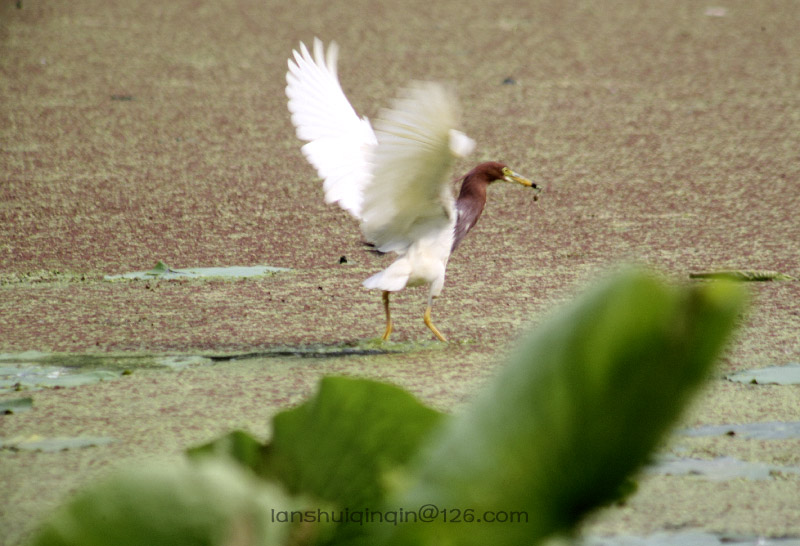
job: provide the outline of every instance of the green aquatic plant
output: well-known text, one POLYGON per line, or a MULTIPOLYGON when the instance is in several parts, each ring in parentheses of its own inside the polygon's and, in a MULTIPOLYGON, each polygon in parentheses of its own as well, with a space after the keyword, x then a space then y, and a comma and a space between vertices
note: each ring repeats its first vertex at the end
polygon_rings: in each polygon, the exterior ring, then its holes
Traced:
POLYGON ((450 417, 428 408, 402 389, 370 380, 338 377, 324 378, 315 397, 274 417, 272 440, 264 444, 241 430, 189 451, 190 465, 182 464, 166 487, 145 469, 122 472, 79 493, 45 523, 34 545, 102 544, 129 527, 140 543, 156 544, 167 535, 173 544, 358 544, 388 545, 451 544, 532 544, 557 533, 571 533, 589 512, 623 495, 632 474, 643 465, 708 374, 742 310, 745 297, 741 286, 727 282, 673 286, 634 268, 610 277, 564 308, 527 335, 504 368, 466 410, 450 417), (156 507, 170 516, 147 517, 156 507))

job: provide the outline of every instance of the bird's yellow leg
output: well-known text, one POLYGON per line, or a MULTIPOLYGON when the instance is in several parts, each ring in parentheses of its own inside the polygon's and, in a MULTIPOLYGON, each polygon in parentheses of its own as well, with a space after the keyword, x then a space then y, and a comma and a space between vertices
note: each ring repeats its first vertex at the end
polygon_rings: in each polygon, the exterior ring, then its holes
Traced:
POLYGON ((426 325, 441 342, 447 342, 447 340, 436 327, 432 322, 431 317, 431 305, 429 304, 426 308, 423 318, 426 325))
POLYGON ((383 291, 382 296, 383 303, 386 317, 386 328, 382 338, 385 342, 388 340, 392 332, 392 324, 389 305, 389 301, 390 291, 383 291))

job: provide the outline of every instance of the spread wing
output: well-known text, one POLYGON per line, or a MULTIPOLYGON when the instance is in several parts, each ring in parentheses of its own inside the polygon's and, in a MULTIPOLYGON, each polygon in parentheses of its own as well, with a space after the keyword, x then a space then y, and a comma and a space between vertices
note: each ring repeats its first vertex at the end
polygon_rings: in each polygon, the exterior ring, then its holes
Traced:
POLYGON ((402 252, 414 242, 425 237, 435 236, 452 226, 455 212, 454 201, 449 182, 455 158, 470 153, 475 143, 465 135, 454 129, 458 118, 456 100, 446 88, 436 83, 420 82, 408 87, 394 103, 392 109, 384 111, 376 122, 377 146, 374 150, 372 176, 364 188, 361 226, 365 237, 383 252, 402 252))
POLYGON ((336 67, 338 55, 338 45, 330 43, 326 55, 322 42, 315 38, 313 57, 304 44, 300 43, 300 51, 293 51, 293 59, 288 60, 287 84, 286 91, 291 119, 296 129, 298 138, 308 142, 302 147, 302 152, 324 181, 325 202, 331 203, 336 202, 355 217, 360 219, 364 187, 371 177, 370 155, 377 142, 376 137, 368 120, 358 116, 344 94, 338 79, 336 67))

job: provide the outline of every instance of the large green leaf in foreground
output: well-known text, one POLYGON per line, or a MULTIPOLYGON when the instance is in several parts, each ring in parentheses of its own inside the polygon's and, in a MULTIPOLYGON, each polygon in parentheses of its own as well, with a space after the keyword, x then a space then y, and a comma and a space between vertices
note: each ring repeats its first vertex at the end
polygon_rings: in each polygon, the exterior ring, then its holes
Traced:
MULTIPOLYGON (((362 538, 368 530, 360 523, 344 515, 355 512, 380 509, 387 495, 386 475, 411 460, 424 440, 444 417, 441 413, 425 406, 409 393, 395 386, 364 379, 341 377, 324 377, 315 396, 297 407, 282 412, 273 417, 273 439, 265 445, 244 431, 234 431, 210 443, 189 450, 187 455, 198 461, 220 457, 238 462, 262 477, 279 483, 301 501, 309 511, 305 529, 323 540, 340 542, 362 538), (331 519, 343 525, 331 524, 331 519)), ((277 526, 290 527, 289 521, 292 517, 282 512, 276 519, 277 526)))
POLYGON ((394 497, 393 506, 412 512, 426 505, 428 522, 394 527, 388 541, 393 544, 531 544, 552 533, 571 529, 589 510, 613 499, 627 475, 642 465, 669 425, 676 419, 690 394, 701 384, 733 326, 745 298, 741 289, 731 284, 702 284, 674 288, 641 271, 626 271, 602 283, 535 330, 492 384, 467 411, 447 422, 441 435, 431 440, 421 452, 404 488, 394 497))

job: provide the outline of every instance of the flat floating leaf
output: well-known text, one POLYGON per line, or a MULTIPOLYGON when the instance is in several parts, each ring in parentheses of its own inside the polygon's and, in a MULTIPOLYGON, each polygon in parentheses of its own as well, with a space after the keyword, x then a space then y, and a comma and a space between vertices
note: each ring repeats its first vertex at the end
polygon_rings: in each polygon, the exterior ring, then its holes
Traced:
POLYGON ((154 357, 153 361, 156 366, 169 368, 175 370, 179 370, 187 367, 191 365, 200 365, 212 363, 213 359, 207 357, 196 355, 176 355, 174 356, 164 356, 154 357))
POLYGON ((379 338, 360 340, 356 343, 316 344, 289 346, 277 346, 254 352, 211 355, 207 357, 215 362, 221 362, 248 359, 292 357, 305 358, 333 358, 355 356, 407 353, 422 350, 442 350, 448 346, 437 341, 384 341, 379 338))
POLYGON ((271 275, 292 270, 288 268, 265 266, 237 266, 179 269, 172 269, 160 260, 152 270, 135 272, 116 275, 104 275, 104 280, 132 279, 139 280, 160 279, 169 280, 208 278, 245 278, 271 275))
POLYGON ((731 435, 744 438, 763 440, 784 439, 793 439, 800 438, 800 421, 788 422, 778 422, 762 422, 738 424, 712 425, 707 425, 679 431, 683 435, 695 437, 700 436, 714 436, 731 435))
POLYGON ((33 402, 32 398, 27 397, 25 398, 21 398, 5 400, 0 401, 0 414, 11 414, 18 413, 30 410, 32 408, 33 402))
POLYGON ((767 367, 759 369, 738 372, 725 377, 730 381, 748 384, 762 384, 793 385, 800 384, 800 363, 792 363, 781 366, 767 367))
POLYGON ((196 355, 163 355, 116 353, 105 354, 89 353, 45 353, 30 351, 21 353, 0 354, 0 391, 29 390, 57 387, 71 387, 118 379, 123 375, 129 375, 134 369, 145 368, 167 368, 176 370, 195 365, 211 364, 215 357, 196 355))
POLYGON ((796 280, 796 278, 776 271, 756 270, 715 270, 717 271, 694 272, 689 274, 689 278, 702 279, 721 279, 737 281, 773 281, 796 280))
POLYGON ((36 436, 20 439, 8 439, 0 441, 0 449, 48 452, 56 452, 64 450, 107 445, 116 441, 116 439, 109 437, 94 437, 90 436, 74 437, 57 437, 47 438, 36 436))
POLYGON ((84 371, 79 369, 55 366, 37 365, 33 364, 26 366, 0 366, 0 390, 17 390, 21 388, 29 389, 61 387, 71 387, 91 384, 108 380, 114 380, 120 377, 119 373, 103 370, 94 370, 84 371))
POLYGON ((0 354, 0 362, 10 362, 15 363, 19 362, 38 361, 44 359, 50 356, 50 353, 40 352, 42 351, 29 350, 31 351, 27 351, 16 353, 4 353, 0 354))
POLYGON ((709 460, 666 456, 661 458, 656 465, 647 468, 648 473, 677 476, 686 475, 697 475, 712 481, 722 481, 740 478, 751 480, 764 480, 772 478, 776 473, 800 474, 800 467, 792 467, 776 466, 763 463, 742 461, 732 457, 719 457, 709 460))
POLYGON ((602 537, 588 537, 578 542, 579 546, 800 546, 800 538, 768 538, 757 536, 723 535, 697 531, 686 531, 677 533, 660 532, 647 536, 637 536, 625 535, 602 537))

